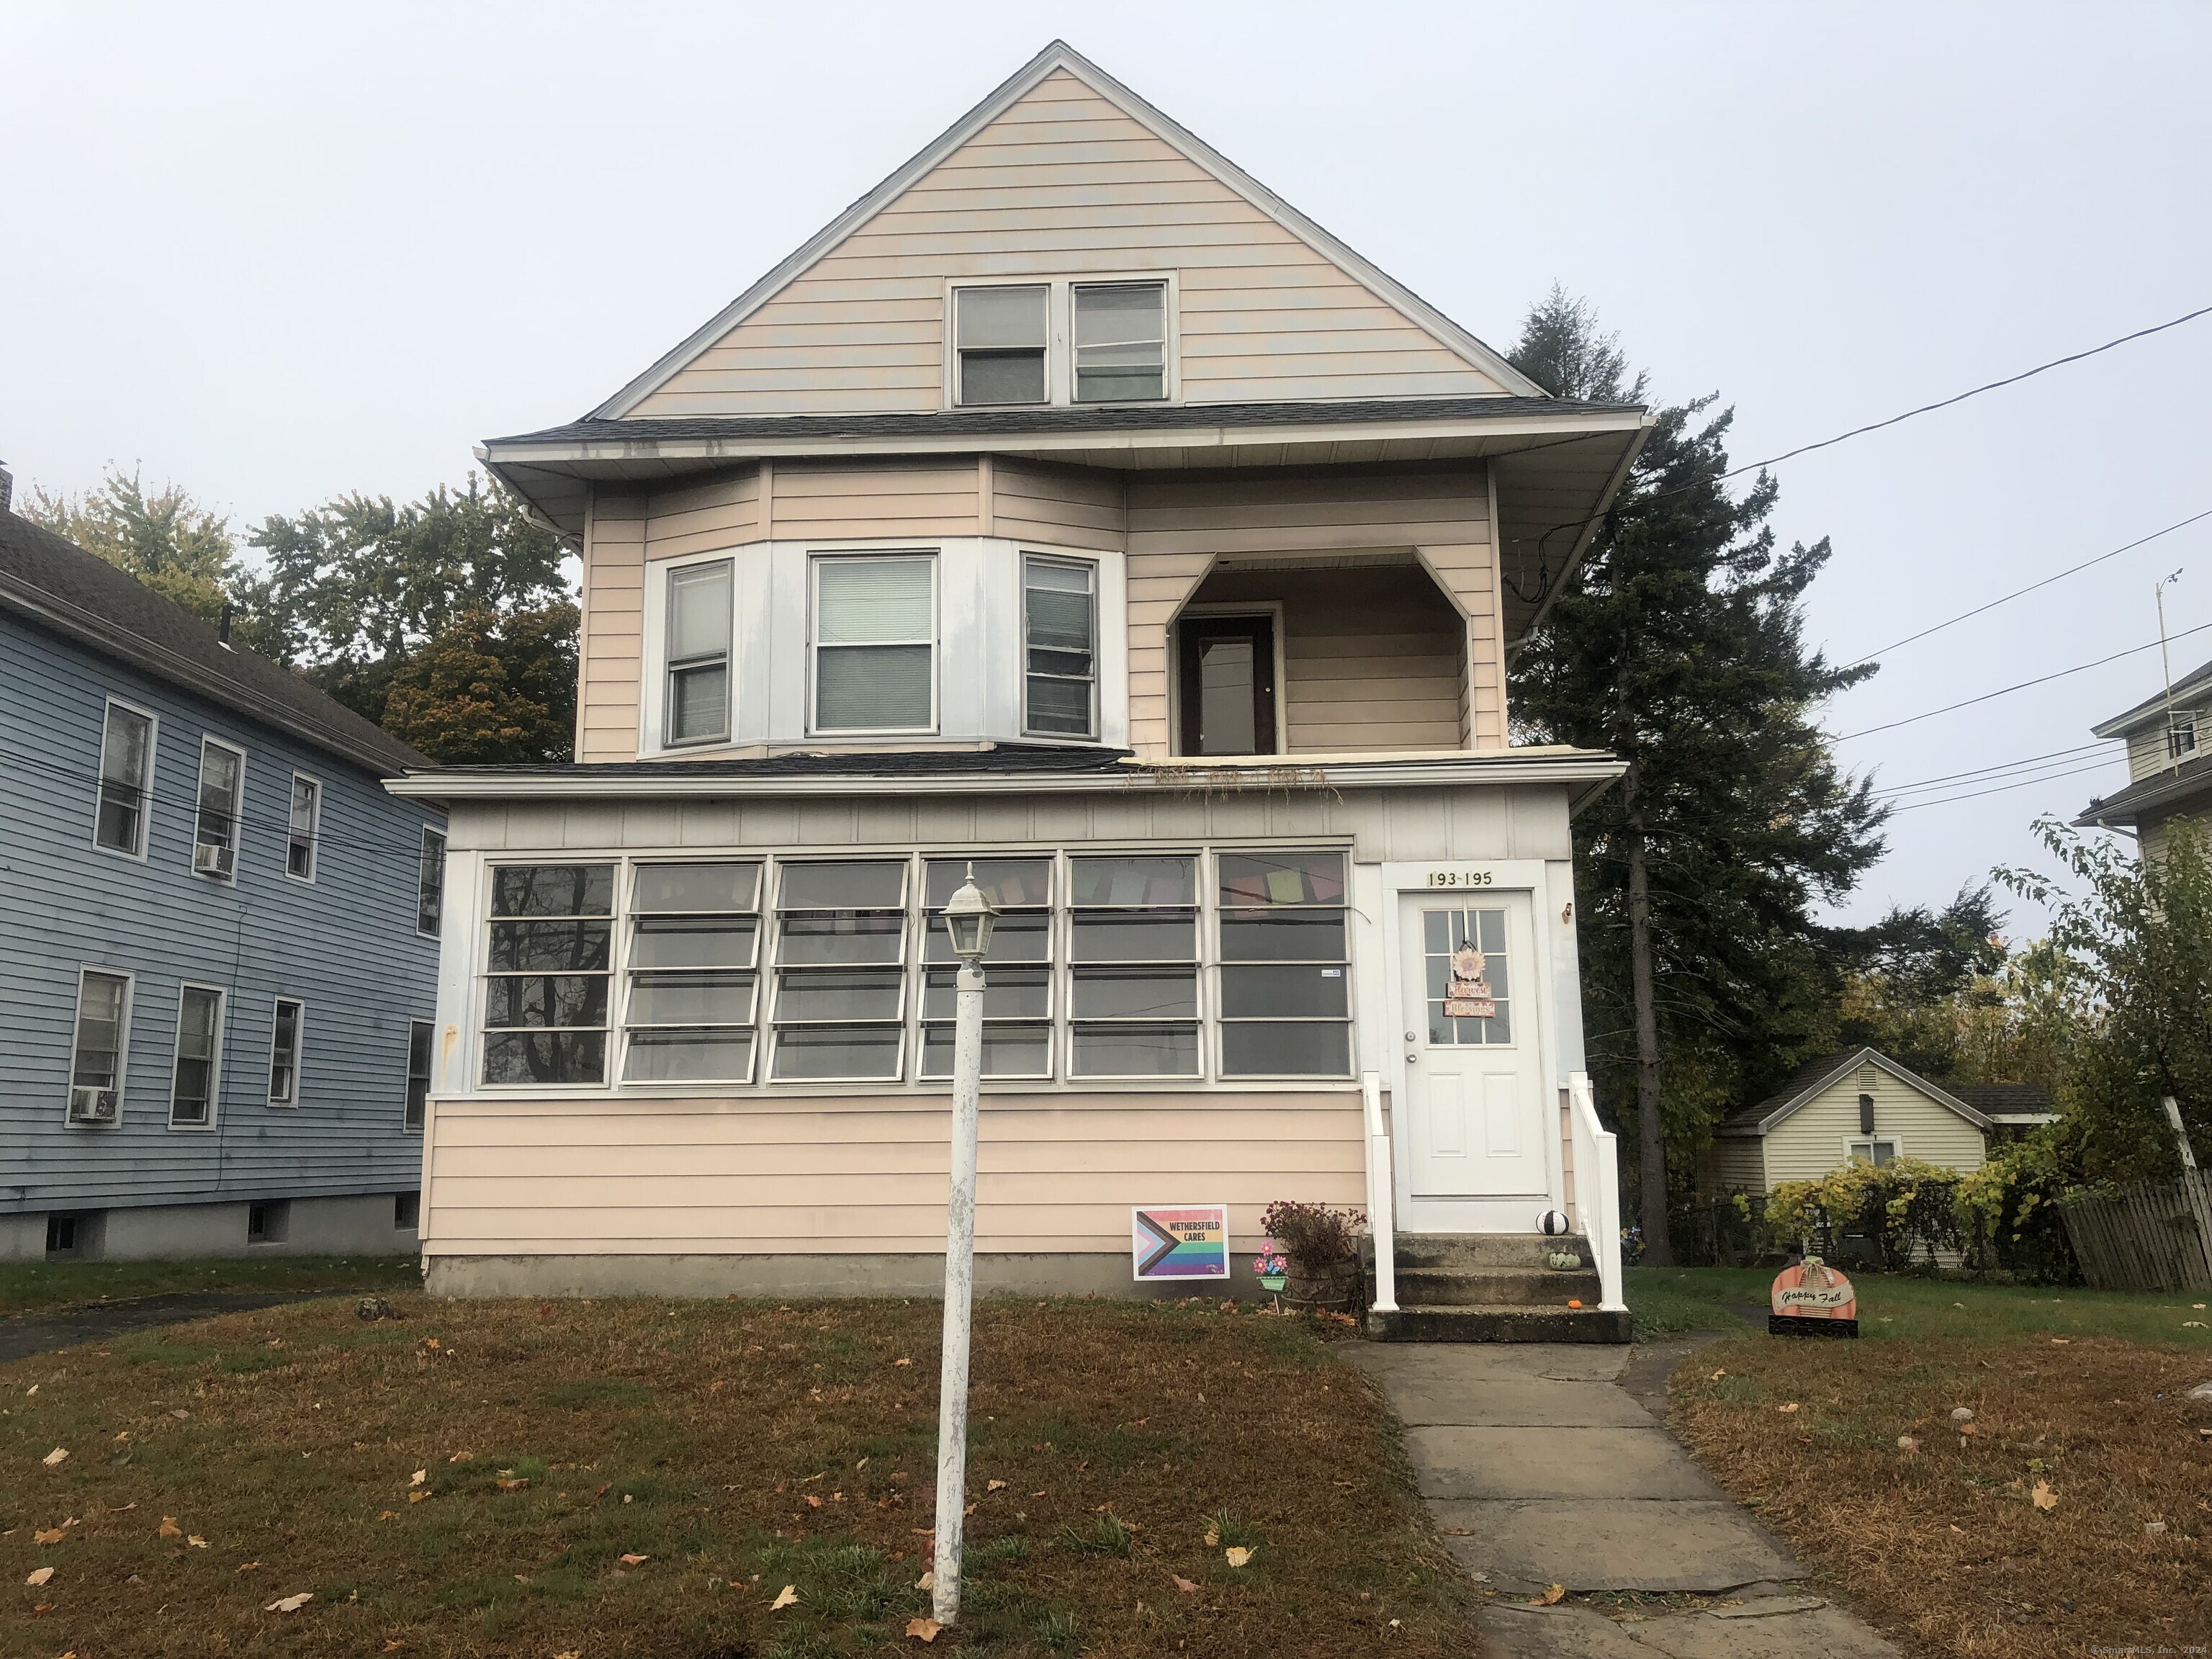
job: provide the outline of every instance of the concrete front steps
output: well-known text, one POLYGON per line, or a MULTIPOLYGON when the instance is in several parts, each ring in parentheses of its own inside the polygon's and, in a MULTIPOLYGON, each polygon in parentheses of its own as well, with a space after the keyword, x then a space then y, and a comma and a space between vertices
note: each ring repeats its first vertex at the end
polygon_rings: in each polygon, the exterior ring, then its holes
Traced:
POLYGON ((1559 1342, 1625 1343, 1630 1340, 1630 1317, 1625 1310, 1602 1311, 1601 1282, 1586 1237, 1549 1239, 1537 1235, 1401 1235, 1396 1241, 1396 1313, 1368 1312, 1368 1333, 1377 1340, 1403 1342, 1559 1342), (1553 1267, 1547 1259, 1555 1252, 1572 1253, 1577 1261, 1571 1268, 1553 1267))

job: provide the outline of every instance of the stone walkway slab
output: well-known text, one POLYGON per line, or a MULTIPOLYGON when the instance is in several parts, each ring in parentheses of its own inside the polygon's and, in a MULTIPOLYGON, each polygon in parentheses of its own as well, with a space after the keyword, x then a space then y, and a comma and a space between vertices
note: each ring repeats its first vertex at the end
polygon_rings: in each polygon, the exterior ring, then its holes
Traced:
POLYGON ((1614 1497, 1522 1500, 1437 1500, 1431 1504, 1453 1554, 1504 1589, 1531 1589, 1557 1582, 1573 1592, 1633 1589, 1713 1595, 1759 1581, 1793 1580, 1803 1576, 1803 1567, 1731 1499, 1632 1499, 1614 1497))
POLYGON ((1422 1497, 1436 1499, 1634 1498, 1725 1500, 1725 1494, 1701 1469, 1681 1455, 1681 1447, 1665 1430, 1648 1423, 1643 1427, 1585 1427, 1577 1431, 1572 1455, 1565 1455, 1546 1437, 1534 1437, 1511 1427, 1419 1426, 1407 1429, 1406 1442, 1422 1497))

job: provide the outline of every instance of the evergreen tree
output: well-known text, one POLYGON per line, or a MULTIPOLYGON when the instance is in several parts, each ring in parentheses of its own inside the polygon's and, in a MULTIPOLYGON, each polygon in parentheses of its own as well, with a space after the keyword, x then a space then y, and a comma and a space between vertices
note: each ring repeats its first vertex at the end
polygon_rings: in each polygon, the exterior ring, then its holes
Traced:
MULTIPOLYGON (((1737 495, 1724 482, 1730 414, 1708 397, 1664 409, 1577 572, 1518 656, 1513 697, 1519 726, 1532 738, 1611 750, 1628 770, 1577 820, 1577 883, 1593 1073, 1617 1121, 1632 1114, 1637 1126, 1638 1206, 1649 1261, 1668 1264, 1669 1169, 1686 1175, 1711 1123, 1832 1030, 1835 961, 1814 908, 1842 898, 1882 851, 1883 809, 1838 767, 1813 719, 1820 701, 1874 672, 1832 667, 1802 640, 1802 595, 1832 553, 1826 540, 1781 551, 1768 525, 1778 489, 1764 474, 1737 495)), ((1557 289, 1532 309, 1512 361, 1559 396, 1618 402, 1640 394, 1614 337, 1599 334, 1590 309, 1557 289)))

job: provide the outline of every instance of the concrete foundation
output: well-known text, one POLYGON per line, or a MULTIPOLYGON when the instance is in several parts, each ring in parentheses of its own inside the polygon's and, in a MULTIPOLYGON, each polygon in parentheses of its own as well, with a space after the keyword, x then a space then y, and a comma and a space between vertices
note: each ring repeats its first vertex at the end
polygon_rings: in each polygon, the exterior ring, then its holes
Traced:
POLYGON ((0 1261, 22 1261, 44 1260, 47 1218, 42 1214, 29 1215, 17 1214, 0 1216, 0 1261))
MULTIPOLYGON (((295 1198, 266 1200, 274 1228, 268 1238, 249 1238, 249 1201, 79 1209, 66 1212, 79 1216, 77 1260, 166 1260, 276 1255, 410 1255, 419 1248, 416 1230, 397 1227, 394 1193, 295 1198)), ((44 1212, 0 1217, 0 1260, 45 1260, 48 1216, 44 1212)))
MULTIPOLYGON (((426 1287, 431 1295, 449 1297, 653 1296, 680 1297, 939 1297, 944 1288, 944 1257, 927 1254, 853 1254, 711 1255, 626 1255, 467 1256, 432 1255, 427 1258, 426 1287)), ((978 1295, 1082 1295, 1150 1299, 1199 1295, 1255 1298, 1263 1294, 1255 1279, 1240 1274, 1233 1280, 1133 1283, 1130 1258, 1125 1254, 978 1254, 975 1284, 978 1295)))

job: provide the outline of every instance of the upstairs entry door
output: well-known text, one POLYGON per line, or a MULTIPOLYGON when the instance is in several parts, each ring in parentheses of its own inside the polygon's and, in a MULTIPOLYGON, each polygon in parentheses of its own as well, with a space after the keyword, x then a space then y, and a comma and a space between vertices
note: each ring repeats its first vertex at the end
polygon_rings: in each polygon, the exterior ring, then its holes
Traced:
POLYGON ((1403 1073, 1395 1118, 1406 1144, 1407 1231, 1486 1231, 1507 1221, 1516 1229, 1531 1225, 1550 1188, 1529 897, 1508 892, 1477 896, 1406 894, 1401 898, 1403 1073), (1455 953, 1470 951, 1488 996, 1457 1006, 1491 1006, 1487 1016, 1449 1012, 1455 953), (1528 1206, 1493 1201, 1526 1199, 1528 1206))

